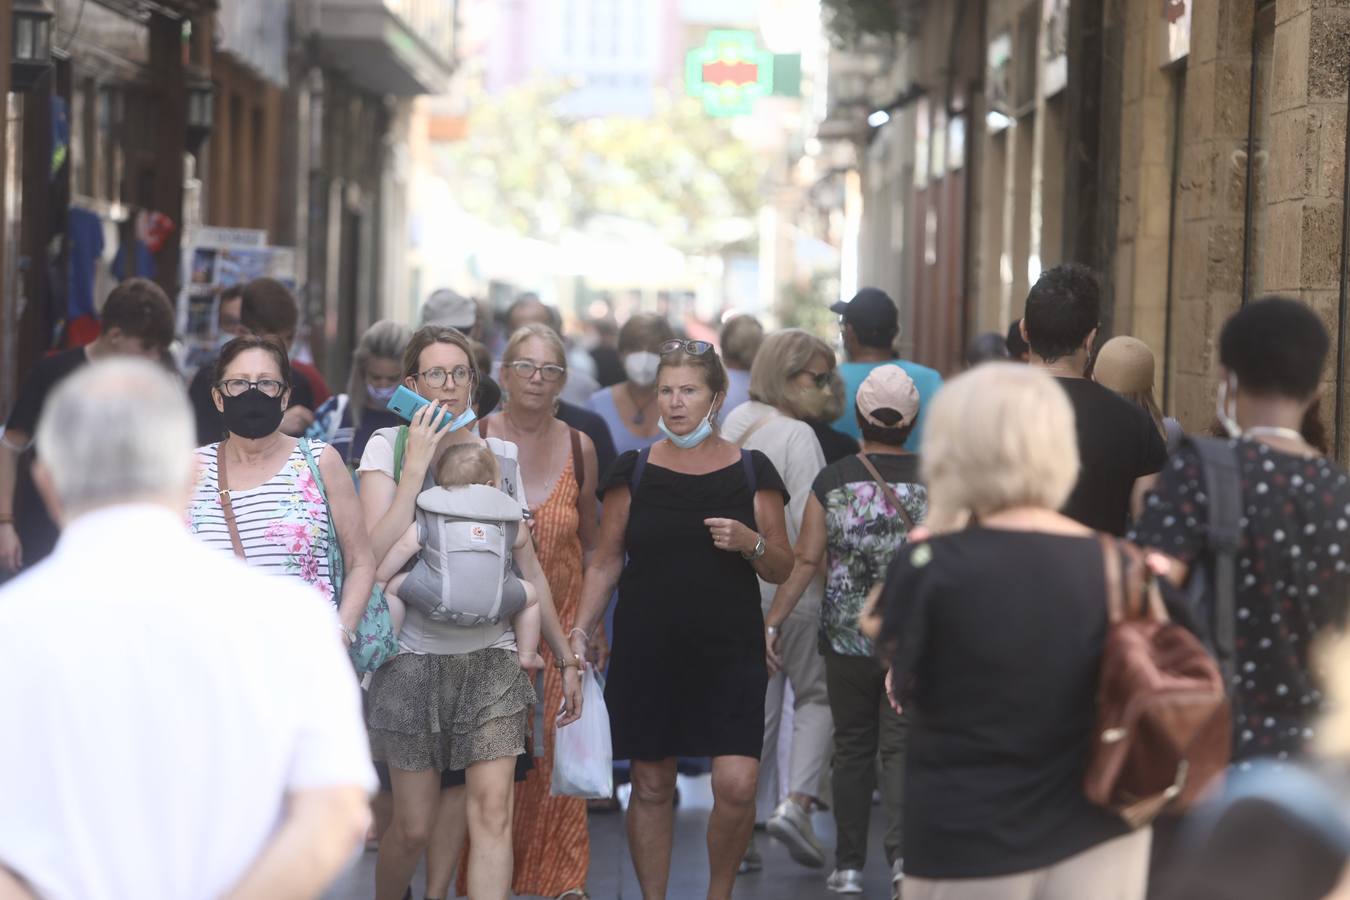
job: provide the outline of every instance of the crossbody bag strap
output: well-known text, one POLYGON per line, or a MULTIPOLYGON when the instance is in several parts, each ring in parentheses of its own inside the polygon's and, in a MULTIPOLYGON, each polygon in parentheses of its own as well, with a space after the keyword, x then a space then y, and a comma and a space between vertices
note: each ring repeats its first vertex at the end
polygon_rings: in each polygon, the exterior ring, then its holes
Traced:
POLYGON ((241 560, 247 559, 238 528, 228 486, 226 467, 226 441, 218 443, 216 452, 218 500, 221 506, 224 518, 235 555, 241 560))
POLYGON ((749 426, 749 427, 734 443, 739 447, 744 447, 754 433, 769 421, 778 415, 776 411, 774 411, 764 415, 749 426))
POLYGON ((400 481, 409 433, 408 426, 399 426, 396 435, 394 446, 394 459, 393 478, 396 484, 400 481))
POLYGON ((1192 442, 1200 456, 1208 504, 1206 542, 1213 559, 1214 603, 1212 614, 1213 636, 1216 653, 1227 686, 1231 686, 1236 670, 1236 602, 1237 557, 1242 537, 1242 489, 1237 452, 1230 443, 1221 439, 1196 439, 1192 442))
POLYGON ((579 434, 576 429, 569 427, 569 432, 571 444, 571 456, 575 480, 579 490, 584 486, 584 462, 582 452, 582 447, 579 434))
POLYGON ((912 530, 916 527, 912 518, 889 483, 883 477, 875 466, 864 453, 858 452, 857 457, 866 470, 883 492, 889 504, 895 509, 906 525, 907 529, 912 530))
POLYGON ((336 596, 340 596, 345 573, 345 564, 339 539, 336 530, 334 517, 324 481, 316 459, 306 438, 300 437, 299 447, 310 471, 325 507, 327 522, 327 537, 330 574, 336 596))

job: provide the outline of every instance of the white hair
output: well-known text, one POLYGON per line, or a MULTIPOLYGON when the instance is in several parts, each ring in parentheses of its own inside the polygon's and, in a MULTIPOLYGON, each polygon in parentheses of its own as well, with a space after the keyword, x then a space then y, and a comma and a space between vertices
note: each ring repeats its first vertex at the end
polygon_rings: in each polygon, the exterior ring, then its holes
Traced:
POLYGON ((122 358, 92 363, 64 380, 48 399, 36 432, 37 457, 49 473, 66 515, 75 515, 103 505, 166 498, 189 485, 194 468, 195 425, 191 409, 181 385, 159 367, 145 360, 122 358))
POLYGON ((1066 393, 1051 377, 1032 367, 1008 362, 987 362, 951 380, 938 392, 925 422, 921 452, 921 468, 929 493, 928 525, 936 532, 962 529, 972 516, 979 517, 1022 505, 1059 511, 1076 484, 1080 466, 1074 414, 1066 393))

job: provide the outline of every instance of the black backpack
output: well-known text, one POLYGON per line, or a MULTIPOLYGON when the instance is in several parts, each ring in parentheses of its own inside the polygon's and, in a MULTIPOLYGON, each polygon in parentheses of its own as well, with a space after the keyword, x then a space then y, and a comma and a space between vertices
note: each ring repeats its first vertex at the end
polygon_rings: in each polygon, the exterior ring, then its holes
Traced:
POLYGON ((1237 556, 1242 536, 1243 499, 1236 446, 1227 439, 1189 437, 1185 440, 1196 450, 1200 460, 1208 511, 1204 552, 1193 563, 1182 601, 1192 629, 1216 658, 1224 678, 1225 687, 1231 694, 1236 670, 1235 648, 1237 556))

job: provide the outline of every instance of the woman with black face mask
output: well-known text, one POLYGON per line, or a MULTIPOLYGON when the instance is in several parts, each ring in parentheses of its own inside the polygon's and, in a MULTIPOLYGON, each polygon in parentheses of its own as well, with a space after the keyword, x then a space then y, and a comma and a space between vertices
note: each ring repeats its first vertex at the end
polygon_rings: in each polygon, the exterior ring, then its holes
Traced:
POLYGON ((273 339, 245 335, 226 343, 215 367, 212 396, 225 424, 226 439, 198 449, 201 471, 189 511, 189 527, 203 542, 239 557, 248 565, 304 581, 336 606, 342 635, 349 645, 364 613, 374 580, 375 566, 354 487, 343 461, 328 444, 289 437, 279 430, 290 395, 286 350, 273 339), (330 518, 340 544, 345 573, 330 572, 329 549, 330 518), (334 582, 341 579, 341 596, 335 596, 334 582))

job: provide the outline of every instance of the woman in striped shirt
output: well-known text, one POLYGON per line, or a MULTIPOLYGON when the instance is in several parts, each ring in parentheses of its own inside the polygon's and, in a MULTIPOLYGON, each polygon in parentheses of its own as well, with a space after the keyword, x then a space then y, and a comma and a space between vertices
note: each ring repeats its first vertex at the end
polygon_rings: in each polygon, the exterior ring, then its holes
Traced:
POLYGON ((205 543, 241 557, 250 566, 304 581, 336 606, 341 629, 349 644, 361 619, 373 585, 375 566, 356 493, 341 458, 323 442, 308 445, 324 484, 317 483, 300 442, 278 430, 290 394, 285 349, 270 339, 245 335, 226 344, 217 362, 211 393, 228 432, 226 440, 199 448, 200 474, 188 513, 190 530, 205 543), (328 542, 330 515, 334 523, 346 569, 341 597, 335 597, 329 565, 328 542))

